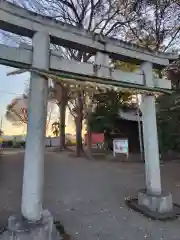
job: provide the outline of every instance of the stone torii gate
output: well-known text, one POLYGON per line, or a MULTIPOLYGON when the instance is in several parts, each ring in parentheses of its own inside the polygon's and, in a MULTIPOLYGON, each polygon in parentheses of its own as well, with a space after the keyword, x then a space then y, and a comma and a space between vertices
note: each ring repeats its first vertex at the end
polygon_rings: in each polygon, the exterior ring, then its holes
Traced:
POLYGON ((152 53, 144 49, 118 40, 105 37, 95 34, 90 34, 85 31, 41 15, 29 11, 5 1, 0 1, 0 29, 24 36, 32 38, 32 46, 22 46, 18 48, 0 44, 0 63, 10 66, 24 69, 31 70, 30 93, 28 120, 28 130, 25 154, 23 185, 21 211, 24 220, 13 217, 9 217, 9 231, 2 236, 2 239, 15 239, 16 235, 20 239, 56 239, 52 232, 53 219, 50 213, 43 210, 42 204, 44 161, 44 146, 46 114, 48 82, 43 75, 47 73, 52 74, 66 78, 73 78, 82 81, 90 81, 124 87, 144 90, 141 107, 143 120, 143 135, 145 155, 146 190, 139 192, 137 205, 146 209, 152 213, 155 212, 161 215, 167 213, 172 213, 173 207, 171 194, 164 195, 162 193, 159 156, 156 121, 155 98, 152 92, 170 92, 171 88, 171 82, 163 79, 158 79, 153 76, 153 68, 162 68, 168 65, 170 61, 177 59, 174 54, 152 53), (95 55, 95 64, 78 62, 64 59, 56 52, 50 51, 50 42, 60 46, 72 48, 86 52, 89 52, 95 55), (113 69, 109 65, 109 58, 131 62, 141 65, 141 73, 131 73, 113 69), (19 232, 24 229, 24 234, 19 232), (26 232, 28 227, 29 233, 26 232))

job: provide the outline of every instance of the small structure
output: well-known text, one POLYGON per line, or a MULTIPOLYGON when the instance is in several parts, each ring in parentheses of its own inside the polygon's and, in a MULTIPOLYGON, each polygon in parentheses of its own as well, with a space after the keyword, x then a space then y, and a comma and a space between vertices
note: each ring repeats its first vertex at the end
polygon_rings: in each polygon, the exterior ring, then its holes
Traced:
MULTIPOLYGON (((128 109, 120 112, 120 117, 118 123, 120 132, 119 137, 123 137, 128 139, 129 147, 129 153, 140 153, 141 151, 141 146, 140 146, 142 138, 142 113, 138 114, 139 109, 136 107, 128 109)), ((142 143, 143 145, 143 140, 142 143)))

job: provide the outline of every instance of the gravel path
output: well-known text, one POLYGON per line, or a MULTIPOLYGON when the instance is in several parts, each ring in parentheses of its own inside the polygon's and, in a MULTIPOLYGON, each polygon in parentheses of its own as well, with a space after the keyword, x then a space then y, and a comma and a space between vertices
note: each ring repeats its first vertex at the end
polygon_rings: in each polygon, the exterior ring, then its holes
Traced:
MULTIPOLYGON (((68 157, 68 153, 46 153, 45 162, 45 178, 44 201, 44 207, 49 209, 56 219, 60 220, 65 227, 66 231, 72 236, 72 240, 118 240, 122 239, 129 240, 140 240, 144 239, 159 240, 180 240, 180 220, 167 222, 151 221, 138 213, 128 210, 124 203, 124 198, 131 196, 136 196, 138 189, 144 188, 144 165, 140 163, 121 163, 102 161, 89 161, 84 159, 68 157)), ((3 224, 12 213, 20 211, 21 189, 23 162, 23 153, 7 154, 0 161, 0 189, 1 193, 0 204, 0 223, 3 224)), ((166 191, 171 191, 175 202, 180 203, 180 163, 168 163, 161 167, 162 173, 163 185, 166 191)))

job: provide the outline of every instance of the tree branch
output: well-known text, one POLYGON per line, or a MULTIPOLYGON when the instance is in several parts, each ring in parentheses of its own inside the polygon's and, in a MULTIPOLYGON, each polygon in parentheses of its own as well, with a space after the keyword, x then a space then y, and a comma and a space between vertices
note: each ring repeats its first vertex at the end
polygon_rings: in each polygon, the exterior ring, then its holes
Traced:
POLYGON ((59 0, 60 2, 70 8, 73 12, 78 21, 79 22, 80 22, 80 18, 77 12, 73 2, 72 1, 73 0, 70 0, 70 2, 66 1, 68 0, 59 0))
POLYGON ((168 49, 171 44, 175 39, 178 34, 179 32, 180 34, 180 28, 179 28, 169 42, 166 46, 164 50, 165 51, 168 49))

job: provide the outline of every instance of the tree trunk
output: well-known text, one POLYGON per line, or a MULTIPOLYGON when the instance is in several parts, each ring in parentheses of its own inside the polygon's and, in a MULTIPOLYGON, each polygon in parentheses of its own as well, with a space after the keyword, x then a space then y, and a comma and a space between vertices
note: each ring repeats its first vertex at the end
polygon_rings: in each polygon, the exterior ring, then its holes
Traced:
POLYGON ((92 137, 91 130, 89 122, 89 114, 88 112, 87 119, 87 147, 88 153, 91 157, 92 153, 92 137))
POLYGON ((89 123, 87 123, 87 155, 89 159, 89 160, 93 160, 92 147, 92 136, 91 129, 89 125, 89 123))
POLYGON ((83 152, 82 139, 82 132, 81 134, 82 130, 82 122, 81 122, 79 117, 77 117, 76 120, 76 155, 77 157, 81 156, 82 150, 83 152))
POLYGON ((65 126, 66 110, 66 100, 65 102, 63 98, 59 106, 60 114, 60 149, 61 151, 65 149, 66 145, 65 136, 65 126))
POLYGON ((91 132, 88 126, 87 135, 87 148, 89 153, 92 154, 92 137, 91 132))
POLYGON ((79 91, 77 101, 77 116, 75 120, 76 126, 76 155, 77 157, 81 156, 82 152, 83 152, 82 137, 82 129, 83 113, 83 102, 81 97, 81 93, 79 91))
POLYGON ((57 103, 57 104, 59 108, 59 112, 60 116, 59 121, 59 132, 60 140, 59 138, 60 143, 59 147, 60 151, 64 150, 66 146, 65 133, 65 127, 66 111, 66 107, 68 102, 67 89, 66 87, 56 82, 55 83, 55 88, 57 92, 57 97, 56 95, 57 103))

